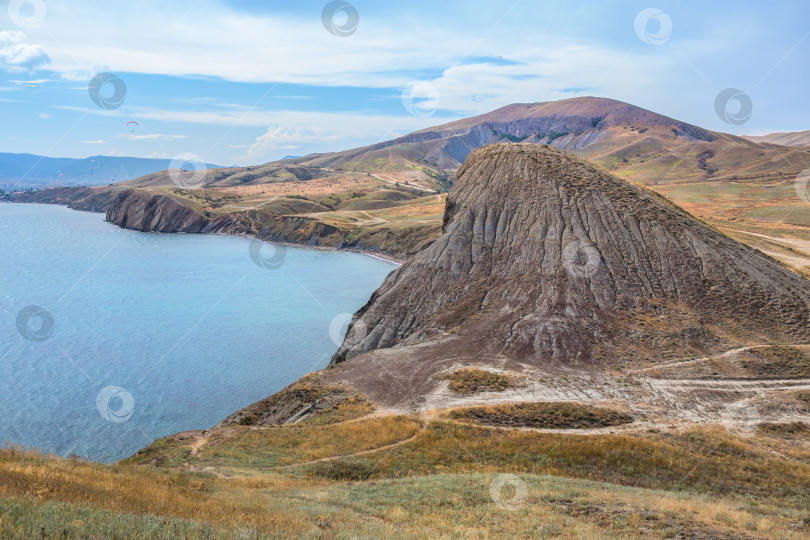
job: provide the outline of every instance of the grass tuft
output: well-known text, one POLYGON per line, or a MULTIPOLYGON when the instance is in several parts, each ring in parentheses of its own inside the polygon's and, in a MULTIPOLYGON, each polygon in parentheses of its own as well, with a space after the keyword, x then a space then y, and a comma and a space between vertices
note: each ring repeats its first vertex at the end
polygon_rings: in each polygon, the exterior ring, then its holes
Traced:
POLYGON ((797 348, 784 346, 773 346, 748 351, 754 355, 757 359, 745 360, 741 363, 744 368, 758 378, 782 378, 789 379, 810 377, 810 356, 797 348))
POLYGON ((575 429, 609 427, 633 422, 633 418, 626 414, 613 410, 574 403, 562 402, 542 402, 538 403, 528 403, 508 404, 468 408, 451 411, 450 418, 465 420, 484 425, 507 427, 521 427, 563 429, 575 429))
POLYGON ((515 383, 509 376, 480 369, 470 368, 465 368, 441 377, 450 381, 449 385, 449 389, 455 393, 460 394, 469 394, 488 391, 504 391, 515 383))
POLYGON ((788 423, 761 423, 757 426, 757 430, 761 433, 767 435, 779 437, 789 437, 794 435, 805 436, 810 436, 810 424, 802 422, 790 422, 788 423))

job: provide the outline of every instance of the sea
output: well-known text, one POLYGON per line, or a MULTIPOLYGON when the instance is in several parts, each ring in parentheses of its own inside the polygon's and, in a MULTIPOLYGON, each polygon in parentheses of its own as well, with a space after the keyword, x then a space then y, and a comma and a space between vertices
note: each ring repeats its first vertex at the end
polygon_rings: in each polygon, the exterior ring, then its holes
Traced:
POLYGON ((104 462, 119 461, 160 438, 174 433, 211 427, 233 412, 278 391, 308 373, 324 368, 342 340, 351 317, 396 266, 388 261, 362 254, 273 245, 246 237, 185 234, 140 233, 106 223, 103 214, 76 211, 54 205, 0 204, 0 443, 104 462))

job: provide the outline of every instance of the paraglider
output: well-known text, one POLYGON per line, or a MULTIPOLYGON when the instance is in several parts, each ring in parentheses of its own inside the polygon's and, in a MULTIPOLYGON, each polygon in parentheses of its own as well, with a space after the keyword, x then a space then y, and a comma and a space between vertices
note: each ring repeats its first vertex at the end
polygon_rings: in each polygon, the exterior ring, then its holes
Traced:
POLYGON ((134 126, 139 126, 139 123, 135 121, 131 121, 127 123, 127 127, 133 126, 132 130, 131 128, 131 133, 135 134, 134 133, 134 126))

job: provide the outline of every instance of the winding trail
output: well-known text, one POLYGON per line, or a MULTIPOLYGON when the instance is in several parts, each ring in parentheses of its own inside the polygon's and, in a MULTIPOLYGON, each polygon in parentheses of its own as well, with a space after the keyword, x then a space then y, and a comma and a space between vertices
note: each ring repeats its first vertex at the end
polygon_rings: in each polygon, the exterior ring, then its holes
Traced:
POLYGON ((651 367, 629 370, 628 371, 632 373, 640 373, 659 369, 663 369, 671 367, 677 367, 710 360, 713 359, 727 358, 736 354, 750 350, 760 348, 774 346, 771 344, 759 344, 761 345, 747 346, 729 350, 722 353, 689 360, 681 360, 664 364, 659 364, 651 367))
MULTIPOLYGON (((421 418, 421 426, 414 434, 407 438, 390 444, 375 448, 342 455, 325 457, 314 460, 286 465, 277 467, 283 469, 297 467, 335 460, 365 455, 388 450, 398 447, 414 440, 427 429, 430 424, 438 415, 438 411, 423 411, 421 418)), ((395 415, 392 412, 381 409, 370 415, 334 424, 336 425, 365 420, 376 416, 395 415)))
POLYGON ((395 443, 375 448, 344 455, 330 456, 314 460, 279 466, 276 468, 284 469, 296 467, 306 466, 318 463, 341 459, 355 457, 374 453, 389 450, 415 440, 427 427, 423 425, 418 431, 411 436, 395 443))
POLYGON ((380 174, 359 172, 360 171, 340 170, 340 171, 330 168, 320 167, 319 169, 324 171, 345 173, 362 175, 367 174, 384 182, 392 185, 401 184, 407 184, 406 187, 414 187, 431 194, 438 194, 439 192, 432 188, 425 187, 413 180, 400 181, 383 178, 380 174))
POLYGON ((382 181, 393 185, 400 184, 404 184, 408 187, 415 186, 420 189, 429 193, 434 194, 439 193, 434 189, 425 187, 412 180, 409 180, 405 182, 395 181, 386 179, 381 176, 377 174, 371 174, 371 176, 376 178, 382 181))

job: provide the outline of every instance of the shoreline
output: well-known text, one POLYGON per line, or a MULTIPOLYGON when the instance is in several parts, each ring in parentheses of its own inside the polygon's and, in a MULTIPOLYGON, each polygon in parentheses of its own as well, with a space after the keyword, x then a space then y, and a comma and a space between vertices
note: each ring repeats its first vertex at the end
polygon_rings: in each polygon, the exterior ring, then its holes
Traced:
MULTIPOLYGON (((308 249, 320 251, 352 253, 365 256, 383 261, 397 266, 401 266, 406 262, 390 256, 378 253, 361 250, 353 248, 344 248, 324 246, 317 246, 306 244, 274 240, 266 240, 250 234, 207 233, 159 233, 160 234, 196 234, 213 236, 240 237, 255 239, 271 244, 302 249, 308 249)), ((116 226, 118 226, 110 222, 106 222, 116 226)), ((134 231, 138 233, 144 231, 134 231)))
MULTIPOLYGON (((347 252, 366 256, 387 263, 395 268, 401 266, 404 262, 388 256, 357 249, 317 246, 280 241, 265 240, 253 234, 205 233, 142 231, 122 227, 105 219, 104 223, 117 228, 137 233, 150 234, 190 234, 242 238, 249 240, 256 239, 270 244, 309 250, 336 252, 347 252)), ((73 211, 98 215, 106 212, 72 208, 67 204, 36 202, 2 201, 9 204, 54 206, 64 208, 73 211)), ((53 449, 48 449, 30 446, 23 446, 27 450, 36 451, 60 459, 68 459, 68 456, 55 453, 53 449)), ((112 465, 131 456, 111 461, 107 459, 81 455, 81 459, 93 463, 112 465)), ((146 448, 156 441, 174 434, 174 432, 158 437, 140 449, 146 448)), ((215 426, 203 426, 192 428, 192 430, 205 430, 211 428, 215 426)), ((324 369, 326 367, 307 372, 306 376, 324 369)), ((238 409, 229 414, 237 412, 242 409, 238 409)), ((11 440, 6 442, 14 444, 11 440)))
MULTIPOLYGON (((215 236, 223 236, 253 238, 272 244, 303 249, 354 253, 377 259, 397 266, 397 268, 406 262, 389 255, 352 248, 347 248, 323 246, 317 246, 292 242, 266 240, 252 234, 207 233, 203 232, 199 233, 177 232, 145 231, 125 228, 105 220, 105 222, 122 229, 148 234, 150 233, 167 234, 195 234, 215 236)), ((38 202, 1 201, 10 204, 27 204, 38 205, 61 206, 73 211, 97 214, 104 214, 107 212, 101 211, 96 211, 71 208, 69 204, 38 202)))

